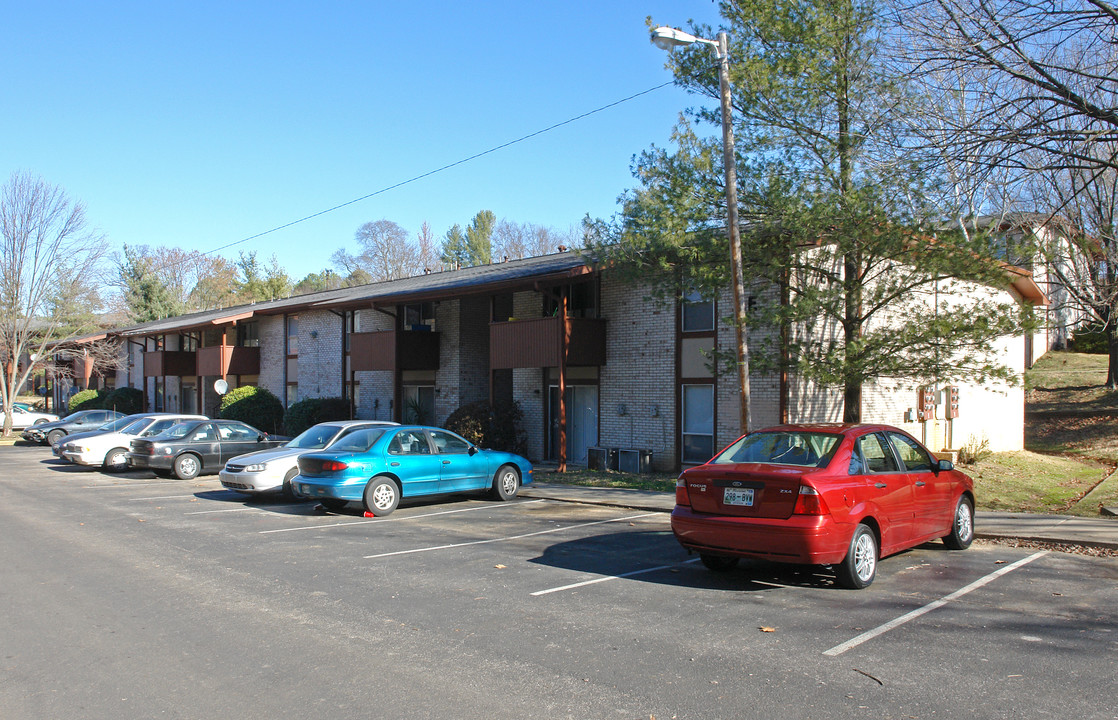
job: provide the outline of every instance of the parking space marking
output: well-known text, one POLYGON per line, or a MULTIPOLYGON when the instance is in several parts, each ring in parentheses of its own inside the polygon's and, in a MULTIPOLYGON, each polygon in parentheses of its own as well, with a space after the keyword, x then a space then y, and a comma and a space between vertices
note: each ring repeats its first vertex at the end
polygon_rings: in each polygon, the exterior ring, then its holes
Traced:
POLYGON ((837 656, 863 643, 944 605, 988 584, 999 577, 1042 557, 1046 555, 1049 551, 1040 551, 999 569, 944 597, 857 636, 824 652, 824 656, 837 656))
POLYGON ((538 499, 519 502, 507 503, 500 505, 488 505, 428 513, 419 515, 407 516, 384 517, 323 525, 305 526, 259 531, 259 534, 265 534, 325 529, 335 527, 346 527, 350 526, 384 522, 403 521, 456 513, 469 512, 486 509, 496 509, 514 507, 522 505, 545 502, 545 499, 538 499))
POLYGON ((139 487, 162 486, 171 486, 179 484, 173 481, 159 481, 157 482, 135 483, 130 483, 124 484, 120 483, 92 486, 81 486, 81 489, 125 489, 139 487))
POLYGON ((217 514, 222 513, 245 512, 257 511, 258 512, 264 512, 261 508, 249 507, 238 508, 217 510, 198 511, 186 513, 184 514, 187 515, 217 514))
POLYGON ((698 562, 701 558, 694 558, 675 564, 669 565, 665 565, 613 575, 602 576, 589 580, 530 593, 531 596, 540 596, 566 590, 574 589, 590 585, 654 572, 664 570, 669 570, 683 564, 698 562))
POLYGON ((584 523, 511 536, 435 546, 364 556, 364 559, 373 559, 386 557, 478 545, 519 539, 546 534, 596 525, 635 519, 662 514, 656 512, 605 520, 584 523))
POLYGON ((185 495, 161 496, 156 497, 130 498, 129 501, 133 502, 157 500, 176 499, 195 498, 197 494, 191 494, 185 495))

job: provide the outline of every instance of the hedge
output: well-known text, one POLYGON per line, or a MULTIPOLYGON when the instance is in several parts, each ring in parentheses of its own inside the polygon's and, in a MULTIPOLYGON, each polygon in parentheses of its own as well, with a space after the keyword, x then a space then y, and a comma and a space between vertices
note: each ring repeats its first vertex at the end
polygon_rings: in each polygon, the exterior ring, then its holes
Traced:
POLYGON ((239 420, 259 430, 278 435, 282 429, 284 412, 281 401, 272 393, 266 389, 253 386, 243 386, 230 391, 223 396, 218 414, 219 418, 239 420))
POLYGON ((501 450, 524 455, 526 451, 526 436, 522 428, 523 414, 519 404, 515 402, 500 402, 492 404, 486 401, 479 401, 461 406, 446 419, 445 427, 482 448, 501 450))

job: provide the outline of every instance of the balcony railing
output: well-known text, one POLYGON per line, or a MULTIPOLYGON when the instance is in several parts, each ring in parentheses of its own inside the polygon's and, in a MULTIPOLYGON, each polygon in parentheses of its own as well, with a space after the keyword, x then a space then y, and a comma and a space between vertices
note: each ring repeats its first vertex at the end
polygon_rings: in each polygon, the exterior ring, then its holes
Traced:
POLYGON ((260 347, 223 346, 219 345, 208 347, 199 348, 197 352, 197 374, 203 376, 248 375, 257 375, 260 371, 260 347))
POLYGON ((353 371, 394 370, 438 370, 440 366, 440 333, 425 331, 402 331, 388 330, 371 332, 355 333, 350 336, 350 366, 353 371))
POLYGON ((198 375, 196 353, 191 351, 175 351, 157 350, 143 353, 143 372, 145 377, 178 376, 193 376, 198 375))
MULTIPOLYGON (((562 356, 562 339, 563 323, 559 316, 490 323, 490 364, 492 369, 559 367, 562 356)), ((601 366, 606 364, 606 321, 602 319, 569 318, 570 335, 567 345, 566 364, 570 366, 601 366)))

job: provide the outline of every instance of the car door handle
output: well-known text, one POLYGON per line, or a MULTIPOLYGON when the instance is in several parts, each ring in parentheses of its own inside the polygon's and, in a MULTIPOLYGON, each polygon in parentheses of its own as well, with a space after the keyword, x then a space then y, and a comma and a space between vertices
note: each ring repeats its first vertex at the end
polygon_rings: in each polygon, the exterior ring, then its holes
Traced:
POLYGON ((875 488, 882 489, 880 488, 885 488, 887 487, 886 483, 884 483, 878 482, 880 483, 875 483, 875 488))
POLYGON ((922 487, 925 486, 926 483, 923 481, 916 481, 915 485, 918 487, 922 487))
POLYGON ((451 464, 451 461, 449 460, 445 460, 445 458, 442 462, 443 465, 447 465, 451 464))

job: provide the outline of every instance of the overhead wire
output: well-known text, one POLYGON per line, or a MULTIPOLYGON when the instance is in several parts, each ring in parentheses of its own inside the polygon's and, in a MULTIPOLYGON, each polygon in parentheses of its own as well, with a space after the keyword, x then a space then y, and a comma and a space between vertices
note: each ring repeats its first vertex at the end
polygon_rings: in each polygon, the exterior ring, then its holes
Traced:
POLYGON ((466 157, 385 187, 367 194, 244 238, 201 253, 203 255, 211 255, 302 223, 410 184, 544 134, 656 91, 676 83, 672 80, 636 93, 538 130, 466 157))

